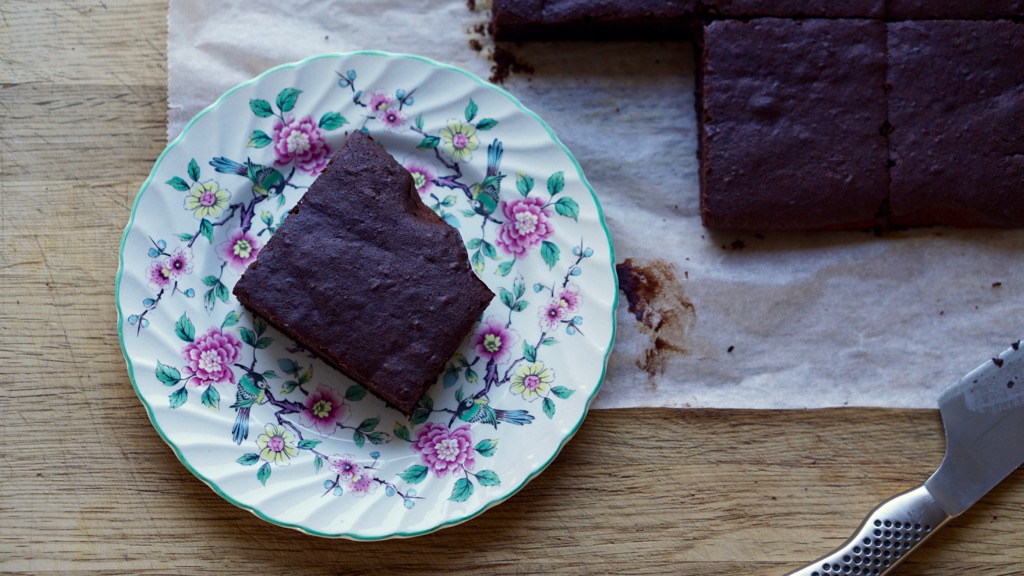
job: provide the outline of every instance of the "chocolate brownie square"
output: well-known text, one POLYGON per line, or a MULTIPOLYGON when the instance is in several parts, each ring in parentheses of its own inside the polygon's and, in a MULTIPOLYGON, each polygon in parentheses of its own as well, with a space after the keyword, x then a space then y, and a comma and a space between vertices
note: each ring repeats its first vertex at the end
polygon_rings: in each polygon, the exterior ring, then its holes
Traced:
POLYGON ((682 40, 688 39, 697 7, 697 0, 492 0, 492 33, 496 40, 682 40))
POLYGON ((892 223, 910 226, 940 224, 967 227, 1024 227, 1024 24, 1005 21, 908 21, 888 24, 890 137, 892 223))
POLYGON ((409 172, 367 135, 355 131, 307 191, 233 289, 240 302, 285 334, 408 416, 493 298, 493 294, 472 270, 460 234, 420 201, 409 172))
POLYGON ((729 20, 707 23, 702 34, 699 104, 702 219, 707 227, 740 230, 793 230, 863 228, 882 223, 888 191, 885 80, 885 23, 877 20, 849 19, 784 19, 764 18, 745 21, 729 20))
POLYGON ((828 0, 704 0, 702 4, 706 12, 713 17, 722 18, 777 17, 855 18, 872 18, 881 19, 885 13, 885 0, 848 0, 844 1, 828 0))
POLYGON ((886 17, 891 20, 952 19, 997 19, 1024 18, 1024 0, 886 0, 886 17))

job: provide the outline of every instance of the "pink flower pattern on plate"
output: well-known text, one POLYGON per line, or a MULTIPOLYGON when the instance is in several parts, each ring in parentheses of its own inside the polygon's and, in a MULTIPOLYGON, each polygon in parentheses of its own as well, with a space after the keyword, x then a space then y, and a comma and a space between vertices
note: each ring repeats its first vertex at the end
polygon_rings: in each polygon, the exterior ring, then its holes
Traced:
POLYGON ((561 306, 564 307, 567 312, 574 312, 578 310, 583 301, 582 297, 580 293, 579 287, 573 284, 569 284, 559 292, 558 299, 561 306))
POLYGON ((228 241, 221 246, 220 255, 235 269, 242 272, 251 262, 255 260, 261 248, 260 244, 256 237, 249 232, 238 230, 230 237, 228 241))
POLYGON ((552 299, 543 307, 539 311, 538 315, 540 319, 540 324, 546 333, 556 328, 566 315, 566 308, 562 306, 560 299, 552 299))
POLYGON ((371 113, 377 115, 382 113, 393 107, 394 102, 388 94, 381 92, 376 92, 371 95, 369 106, 371 113))
POLYGON ((417 162, 412 162, 405 165, 405 168, 409 171, 413 178, 414 184, 419 194, 424 195, 430 191, 433 185, 434 176, 431 170, 426 166, 417 162))
POLYGON ((158 260, 151 263, 150 267, 147 273, 147 280, 150 285, 158 289, 162 289, 170 285, 171 281, 172 273, 165 260, 158 260))
POLYGON ((377 487, 377 482, 371 470, 357 463, 355 455, 349 454, 331 456, 330 468, 338 476, 337 480, 339 485, 343 485, 343 489, 350 493, 353 497, 360 498, 368 494, 374 493, 377 487))
POLYGON ((541 198, 534 196, 501 202, 501 209, 505 219, 498 232, 496 243, 504 252, 517 258, 525 256, 527 252, 551 236, 554 230, 550 221, 551 216, 541 198))
POLYGON ((421 454, 422 463, 427 466, 436 477, 442 478, 451 473, 456 473, 462 469, 471 470, 475 467, 472 432, 467 424, 451 430, 442 424, 427 421, 419 432, 416 441, 412 446, 415 451, 421 454))
POLYGON ((301 413, 301 419, 304 426, 314 428, 322 435, 326 436, 331 434, 338 423, 344 421, 350 413, 350 408, 341 396, 330 387, 321 384, 305 398, 304 407, 301 413))
POLYGON ((356 498, 361 498, 376 491, 377 484, 373 475, 368 469, 361 467, 358 475, 351 480, 348 485, 348 490, 351 495, 356 498))
POLYGON ((170 256, 165 264, 169 270, 172 277, 176 278, 192 272, 193 266, 191 256, 184 248, 177 248, 170 256))
POLYGON ((405 117, 398 108, 390 108, 379 115, 379 118, 386 127, 393 130, 402 126, 405 122, 405 117))
POLYGON ((275 122, 272 135, 273 146, 276 158, 274 163, 281 165, 294 162, 298 169, 311 175, 318 175, 328 163, 332 151, 316 121, 310 116, 305 116, 301 118, 289 117, 285 123, 278 118, 275 122))
POLYGON ((573 284, 569 284, 560 290, 557 296, 549 301, 538 313, 541 327, 546 331, 550 331, 556 328, 569 314, 578 310, 582 303, 582 297, 579 293, 579 287, 573 284))
POLYGON ((355 456, 351 454, 344 455, 336 455, 331 458, 331 470, 339 476, 339 481, 348 483, 358 476, 362 467, 355 462, 355 456))
POLYGON ((518 333, 506 327, 503 321, 494 317, 490 317, 481 323, 473 339, 474 349, 483 357, 500 363, 508 360, 511 355, 512 348, 519 340, 518 333))
POLYGON ((238 359, 242 344, 231 332, 222 332, 218 327, 211 327, 207 333, 196 338, 183 349, 182 356, 187 364, 186 370, 191 373, 190 385, 197 387, 204 388, 212 384, 228 382, 235 383, 235 376, 231 365, 238 359))

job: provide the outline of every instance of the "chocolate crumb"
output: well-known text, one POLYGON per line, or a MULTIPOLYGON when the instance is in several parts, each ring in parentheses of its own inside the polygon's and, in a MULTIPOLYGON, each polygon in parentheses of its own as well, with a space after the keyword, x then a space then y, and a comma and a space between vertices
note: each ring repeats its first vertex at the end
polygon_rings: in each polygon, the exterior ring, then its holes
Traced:
POLYGON ((734 351, 735 347, 731 345, 730 345, 727 350, 728 353, 732 353, 734 351))
POLYGON ((734 239, 731 244, 722 246, 722 249, 726 250, 739 250, 744 249, 746 245, 744 241, 740 239, 734 239))
POLYGON ((471 38, 468 42, 471 49, 477 52, 482 51, 483 45, 480 40, 475 38, 471 38))
POLYGON ((468 8, 470 12, 476 11, 476 0, 467 0, 466 2, 468 8))
POLYGON ((535 71, 532 65, 519 61, 513 53, 506 48, 500 45, 496 45, 493 52, 492 57, 494 64, 491 68, 491 73, 489 80, 496 84, 503 84, 511 73, 522 73, 531 74, 535 71))
POLYGON ((998 288, 1002 286, 1002 282, 997 281, 992 283, 992 288, 998 288))
POLYGON ((1007 382, 1007 387, 1008 389, 1012 389, 1014 387, 1015 383, 1013 380, 1007 382))
POLYGON ((1012 343, 1011 344, 1011 348, 1014 350, 1019 350, 1020 346, 1020 342, 1019 340, 1012 343))
POLYGON ((996 357, 992 359, 993 363, 998 367, 1002 367, 1004 363, 1004 360, 1000 358, 996 357))

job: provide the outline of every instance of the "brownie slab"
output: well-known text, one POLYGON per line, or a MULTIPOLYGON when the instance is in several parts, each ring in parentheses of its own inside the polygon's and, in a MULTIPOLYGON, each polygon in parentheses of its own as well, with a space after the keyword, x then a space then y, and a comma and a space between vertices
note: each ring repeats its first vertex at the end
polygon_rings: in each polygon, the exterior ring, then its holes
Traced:
POLYGON ((1024 18, 1024 0, 886 0, 886 17, 891 20, 952 19, 997 19, 1024 18))
POLYGON ((885 0, 847 0, 843 1, 829 0, 701 0, 703 10, 710 16, 714 18, 786 17, 845 18, 874 18, 881 19, 885 14, 885 0))
POLYGON ((747 21, 730 20, 709 22, 702 32, 698 105, 700 140, 702 218, 706 227, 740 230, 803 230, 871 227, 884 221, 888 191, 885 80, 885 24, 877 20, 847 19, 809 19, 799 20, 764 18, 747 21))
POLYGON ((886 13, 884 0, 705 0, 492 0, 492 33, 497 40, 527 41, 540 40, 690 40, 702 19, 717 19, 771 17, 866 18, 882 19, 886 13))
POLYGON ((965 227, 1024 227, 1024 23, 984 21, 909 21, 889 24, 889 47, 890 121, 893 127, 889 138, 892 161, 891 207, 894 224, 923 225, 941 224, 965 227))
POLYGON ((492 0, 492 33, 495 39, 505 41, 548 40, 686 40, 692 27, 698 4, 698 0, 492 0))
POLYGON ((460 235, 419 200, 411 175, 369 137, 358 131, 349 137, 233 288, 240 302, 288 336, 404 413, 410 414, 494 296, 472 270, 460 235))

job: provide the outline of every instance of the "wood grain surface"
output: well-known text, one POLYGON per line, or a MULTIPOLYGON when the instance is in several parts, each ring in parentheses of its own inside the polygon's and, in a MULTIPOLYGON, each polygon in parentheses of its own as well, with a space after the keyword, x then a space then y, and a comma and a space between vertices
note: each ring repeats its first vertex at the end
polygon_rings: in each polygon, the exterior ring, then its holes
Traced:
MULTIPOLYGON (((812 411, 613 410, 592 412, 576 437, 546 472, 507 502, 464 524, 414 539, 365 543, 315 538, 272 525, 224 501, 185 470, 155 432, 130 385, 118 343, 113 292, 120 237, 137 191, 166 142, 166 3, 158 0, 6 1, 0 2, 0 453, 0 572, 30 574, 436 574, 782 574, 842 543, 873 505, 924 480, 943 457, 942 428, 935 411, 841 409, 812 411)), ((1007 575, 1024 573, 1024 473, 1018 471, 976 506, 948 526, 897 572, 906 575, 1007 575)))

